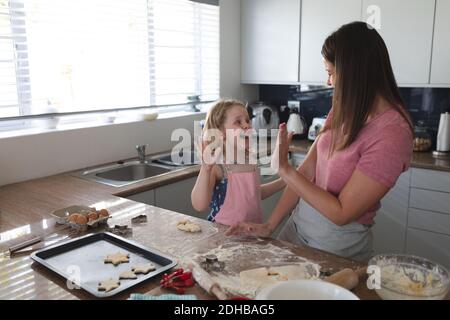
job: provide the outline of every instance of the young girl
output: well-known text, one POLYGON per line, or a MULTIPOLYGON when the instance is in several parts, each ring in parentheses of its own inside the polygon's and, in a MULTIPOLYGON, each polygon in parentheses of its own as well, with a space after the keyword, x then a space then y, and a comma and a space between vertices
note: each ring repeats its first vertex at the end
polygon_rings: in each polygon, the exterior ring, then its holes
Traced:
POLYGON ((263 215, 261 205, 261 199, 265 199, 281 189, 285 186, 284 182, 280 179, 267 184, 261 185, 257 165, 249 163, 249 142, 248 137, 252 127, 247 110, 241 101, 234 100, 219 100, 210 110, 207 116, 204 128, 204 135, 202 142, 201 154, 202 164, 196 183, 191 194, 192 205, 197 211, 202 212, 210 208, 208 220, 231 226, 241 222, 263 223, 263 215), (223 146, 215 148, 211 157, 207 154, 209 161, 205 161, 207 146, 212 142, 203 140, 214 131, 218 133, 220 141, 224 142, 223 146), (236 161, 236 156, 240 151, 244 151, 246 161, 236 161))

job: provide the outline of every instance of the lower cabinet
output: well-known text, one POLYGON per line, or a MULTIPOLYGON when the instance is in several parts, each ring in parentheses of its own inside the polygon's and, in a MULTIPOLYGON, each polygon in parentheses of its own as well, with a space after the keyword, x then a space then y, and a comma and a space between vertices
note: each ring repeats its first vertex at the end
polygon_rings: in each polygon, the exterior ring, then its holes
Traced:
POLYGON ((140 193, 127 197, 129 199, 134 201, 156 206, 162 208, 193 216, 204 219, 207 217, 207 213, 199 213, 192 207, 191 200, 191 192, 196 181, 196 177, 192 177, 184 180, 140 193))
POLYGON ((407 235, 406 253, 427 258, 442 265, 450 270, 450 235, 436 233, 412 228, 408 228, 407 235))
MULTIPOLYGON (((269 197, 263 200, 262 201, 263 217, 263 221, 266 222, 270 217, 279 200, 280 199, 283 192, 283 190, 281 190, 269 197)), ((261 184, 263 184, 268 183, 275 180, 279 178, 277 174, 273 176, 261 176, 261 184)), ((284 225, 288 219, 288 215, 280 224, 277 229, 276 229, 272 235, 272 237, 276 238, 284 225)))
POLYGON ((424 257, 450 268, 450 208, 448 204, 450 200, 450 172, 413 168, 401 175, 395 187, 391 189, 381 202, 382 206, 375 219, 375 224, 373 228, 374 238, 374 250, 376 254, 383 253, 406 253, 424 257))
POLYGON ((129 196, 127 198, 134 201, 147 204, 150 205, 155 205, 155 194, 154 190, 149 190, 147 191, 129 196))
POLYGON ((375 254, 386 253, 404 253, 405 249, 406 230, 408 215, 408 205, 410 188, 409 185, 411 171, 410 170, 401 174, 396 184, 384 197, 381 202, 381 208, 379 209, 375 218, 375 224, 372 228, 375 254))
POLYGON ((155 195, 155 206, 200 218, 206 219, 208 213, 200 213, 195 210, 192 206, 191 201, 191 193, 196 181, 197 177, 193 177, 171 184, 170 184, 154 189, 155 195))

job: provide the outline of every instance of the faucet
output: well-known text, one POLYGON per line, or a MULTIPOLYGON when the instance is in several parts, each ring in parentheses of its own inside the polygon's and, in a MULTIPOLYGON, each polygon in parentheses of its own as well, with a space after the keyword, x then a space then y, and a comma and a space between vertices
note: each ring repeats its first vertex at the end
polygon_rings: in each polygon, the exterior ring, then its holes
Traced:
POLYGON ((141 145, 136 145, 136 149, 138 153, 139 162, 142 163, 146 163, 146 148, 148 145, 149 144, 145 144, 141 145))

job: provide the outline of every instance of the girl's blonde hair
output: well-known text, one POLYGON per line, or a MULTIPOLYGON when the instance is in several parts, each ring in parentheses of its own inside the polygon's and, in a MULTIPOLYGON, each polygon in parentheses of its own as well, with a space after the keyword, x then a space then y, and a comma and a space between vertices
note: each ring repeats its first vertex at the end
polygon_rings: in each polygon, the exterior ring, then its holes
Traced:
POLYGON ((241 101, 233 99, 219 99, 209 111, 206 118, 204 127, 204 131, 212 129, 216 129, 221 130, 226 118, 226 114, 232 107, 237 105, 241 106, 245 108, 245 105, 241 101))

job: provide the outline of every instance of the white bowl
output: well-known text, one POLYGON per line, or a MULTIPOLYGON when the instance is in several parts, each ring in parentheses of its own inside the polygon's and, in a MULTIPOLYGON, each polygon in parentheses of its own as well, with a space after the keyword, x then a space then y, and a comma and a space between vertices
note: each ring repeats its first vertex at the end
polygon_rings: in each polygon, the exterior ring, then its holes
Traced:
POLYGON ((344 288, 328 282, 317 280, 294 280, 292 281, 285 281, 262 289, 255 298, 258 300, 360 300, 357 296, 350 291, 344 288))

